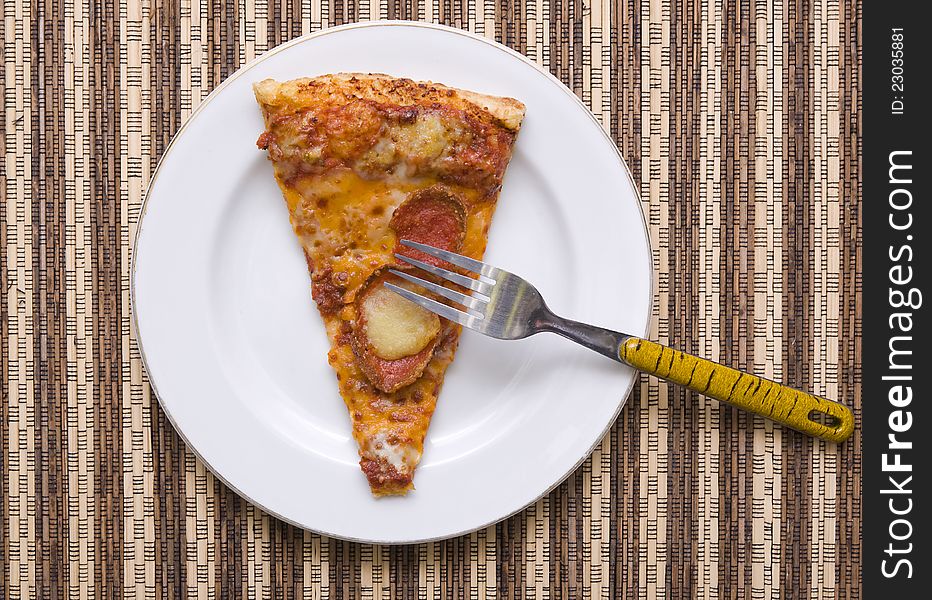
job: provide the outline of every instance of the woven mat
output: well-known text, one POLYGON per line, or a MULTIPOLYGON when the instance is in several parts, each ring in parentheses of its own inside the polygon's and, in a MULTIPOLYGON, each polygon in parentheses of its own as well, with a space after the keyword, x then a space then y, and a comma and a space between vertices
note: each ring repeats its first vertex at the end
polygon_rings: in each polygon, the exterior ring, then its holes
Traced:
POLYGON ((256 509, 216 480, 185 447, 154 400, 131 335, 128 286, 131 246, 144 189, 164 148, 195 105, 241 64, 290 38, 336 24, 371 18, 409 18, 440 22, 498 39, 544 65, 578 94, 616 138, 640 185, 653 244, 656 279, 653 338, 841 400, 860 412, 860 120, 859 7, 834 0, 745 2, 641 0, 464 2, 280 0, 122 0, 118 3, 75 0, 6 0, 2 3, 4 152, 0 238, 3 384, 0 417, 2 598, 120 597, 289 598, 382 597, 745 598, 860 597, 860 438, 841 447, 814 441, 645 377, 613 429, 587 463, 547 497, 511 519, 470 536, 421 546, 375 547, 329 539, 284 524, 256 509))

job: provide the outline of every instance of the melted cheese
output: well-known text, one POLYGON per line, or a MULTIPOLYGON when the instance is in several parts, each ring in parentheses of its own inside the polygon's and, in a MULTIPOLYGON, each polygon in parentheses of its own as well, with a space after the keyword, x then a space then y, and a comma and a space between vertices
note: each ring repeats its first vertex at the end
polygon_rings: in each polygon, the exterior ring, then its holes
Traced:
POLYGON ((393 360, 416 354, 426 347, 439 333, 441 325, 439 318, 434 314, 381 286, 369 293, 362 303, 366 326, 366 337, 374 353, 385 360, 393 360))
POLYGON ((420 454, 415 446, 409 443, 393 444, 388 441, 388 437, 386 433, 377 433, 369 438, 368 450, 373 456, 384 460, 396 470, 400 475, 408 472, 416 465, 420 458, 420 454))
POLYGON ((364 173, 391 173, 396 176, 405 177, 407 173, 420 166, 428 165, 450 152, 455 142, 466 143, 463 130, 458 122, 450 120, 446 122, 436 113, 424 112, 419 114, 413 123, 394 123, 385 127, 382 135, 374 145, 361 155, 355 164, 357 170, 364 173))
POLYGON ((424 163, 437 158, 449 148, 451 140, 459 137, 460 131, 452 127, 453 124, 445 124, 437 114, 429 113, 420 113, 413 124, 393 127, 391 131, 391 136, 397 151, 409 161, 424 163))

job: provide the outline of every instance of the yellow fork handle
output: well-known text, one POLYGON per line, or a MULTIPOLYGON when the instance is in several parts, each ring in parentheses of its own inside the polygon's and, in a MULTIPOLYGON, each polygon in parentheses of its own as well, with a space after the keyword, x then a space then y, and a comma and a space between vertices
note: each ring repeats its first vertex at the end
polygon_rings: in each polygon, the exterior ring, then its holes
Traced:
POLYGON ((641 371, 686 387, 691 390, 780 423, 804 433, 832 442, 841 442, 849 438, 854 429, 854 416, 845 405, 819 397, 670 348, 654 342, 632 337, 621 343, 618 356, 625 363, 641 371))

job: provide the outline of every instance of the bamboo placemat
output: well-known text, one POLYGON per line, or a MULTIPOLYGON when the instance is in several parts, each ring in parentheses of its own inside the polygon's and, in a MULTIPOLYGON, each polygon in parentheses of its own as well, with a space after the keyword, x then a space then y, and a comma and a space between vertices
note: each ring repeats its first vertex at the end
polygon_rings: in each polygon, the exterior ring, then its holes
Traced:
POLYGON ((171 0, 167 1, 3 0, 3 165, 0 239, 3 377, 0 442, 2 512, 0 598, 169 597, 241 598, 346 597, 697 598, 860 597, 860 436, 840 448, 810 440, 646 377, 593 457, 554 492, 514 518, 469 536, 416 547, 376 547, 336 541, 280 523, 221 485, 185 447, 154 400, 131 335, 128 278, 133 236, 145 186, 172 135, 204 96, 245 61, 290 38, 336 24, 373 18, 421 19, 465 28, 502 41, 547 67, 582 98, 616 139, 640 185, 654 250, 656 285, 653 338, 841 400, 860 412, 860 6, 831 0, 795 1, 544 0, 472 1, 171 0))

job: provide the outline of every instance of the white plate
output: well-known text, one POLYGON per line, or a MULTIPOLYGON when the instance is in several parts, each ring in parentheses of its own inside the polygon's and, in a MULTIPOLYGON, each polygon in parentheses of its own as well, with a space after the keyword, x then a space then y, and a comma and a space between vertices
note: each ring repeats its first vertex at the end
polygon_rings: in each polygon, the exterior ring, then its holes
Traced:
POLYGON ((310 298, 308 273, 265 153, 254 146, 263 125, 250 85, 269 76, 280 80, 345 71, 380 72, 517 98, 528 108, 504 184, 488 245, 487 261, 530 279, 558 314, 639 335, 647 332, 652 294, 649 244, 638 198, 627 170, 612 141, 573 94, 549 74, 503 46, 455 29, 411 23, 384 22, 331 29, 283 45, 244 67, 211 94, 180 131, 165 154, 148 191, 136 244, 132 288, 137 333, 151 382, 164 409, 186 442, 223 481, 263 509, 299 526, 341 538, 387 543, 424 541, 468 532, 499 520, 535 501, 571 473, 597 444, 616 417, 634 382, 633 371, 554 335, 541 335, 518 342, 495 341, 466 330, 446 379, 415 478, 416 490, 405 497, 373 499, 358 465, 357 451, 334 375, 326 361, 328 346, 322 323, 310 298))

